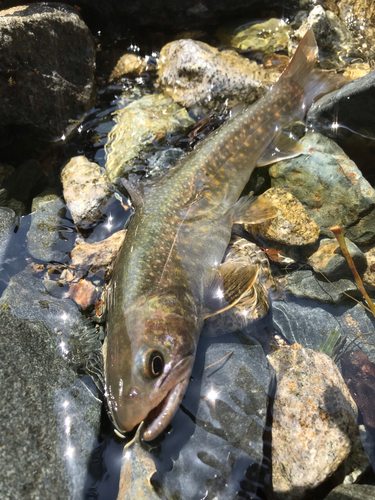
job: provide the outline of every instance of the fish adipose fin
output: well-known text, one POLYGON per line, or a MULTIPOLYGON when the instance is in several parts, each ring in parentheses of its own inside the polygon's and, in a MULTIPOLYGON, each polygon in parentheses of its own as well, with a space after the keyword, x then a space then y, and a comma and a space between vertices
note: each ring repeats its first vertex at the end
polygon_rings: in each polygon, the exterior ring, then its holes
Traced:
POLYGON ((203 309, 203 315, 205 319, 220 313, 236 305, 241 299, 250 289, 254 284, 257 277, 258 270, 257 266, 249 266, 244 262, 238 261, 234 263, 232 262, 224 263, 217 267, 214 278, 206 294, 206 298, 203 309))
POLYGON ((297 156, 301 154, 304 149, 302 145, 298 142, 298 138, 292 134, 285 131, 281 131, 276 135, 274 139, 259 159, 257 163, 257 167, 268 165, 273 163, 279 161, 292 158, 297 156))
POLYGON ((233 208, 233 219, 234 223, 243 224, 258 224, 270 219, 276 218, 277 213, 277 208, 275 207, 269 202, 267 200, 256 198, 250 193, 250 195, 242 197, 239 199, 233 208))
POLYGON ((318 55, 318 49, 313 31, 309 30, 302 39, 294 55, 283 72, 280 77, 273 86, 273 88, 282 87, 287 79, 288 79, 300 87, 304 93, 304 99, 303 106, 296 110, 295 119, 302 119, 309 108, 317 97, 335 90, 349 82, 341 75, 335 73, 331 73, 314 68, 318 55))

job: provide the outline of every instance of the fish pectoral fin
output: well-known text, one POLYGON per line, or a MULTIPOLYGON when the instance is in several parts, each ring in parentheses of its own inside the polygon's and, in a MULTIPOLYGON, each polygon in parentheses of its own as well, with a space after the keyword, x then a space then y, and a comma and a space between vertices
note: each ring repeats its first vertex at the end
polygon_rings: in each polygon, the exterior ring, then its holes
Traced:
POLYGON ((206 297, 203 309, 203 315, 204 319, 220 313, 236 305, 241 299, 250 289, 254 285, 258 272, 258 267, 254 265, 246 265, 244 261, 239 260, 234 262, 223 263, 215 269, 215 275, 209 288, 206 293, 206 297))
POLYGON ((233 219, 234 223, 243 224, 258 224, 276 217, 277 213, 277 208, 273 206, 270 202, 261 198, 256 198, 250 195, 248 196, 241 197, 237 202, 233 208, 233 219))
POLYGON ((259 159, 257 163, 257 167, 268 165, 273 163, 279 161, 287 159, 292 158, 299 155, 303 152, 304 148, 299 142, 298 138, 291 133, 284 131, 279 131, 271 143, 266 150, 259 159))

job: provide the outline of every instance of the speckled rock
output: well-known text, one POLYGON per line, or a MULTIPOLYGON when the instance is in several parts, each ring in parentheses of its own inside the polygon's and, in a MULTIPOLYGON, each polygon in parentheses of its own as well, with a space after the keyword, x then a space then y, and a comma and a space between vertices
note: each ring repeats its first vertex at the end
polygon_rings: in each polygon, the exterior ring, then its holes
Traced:
MULTIPOLYGON (((319 249, 309 257, 308 262, 316 272, 322 272, 329 280, 334 280, 345 277, 352 278, 352 273, 336 239, 324 239, 320 241, 319 249)), ((365 254, 354 244, 346 238, 345 239, 347 246, 358 272, 362 274, 365 270, 367 266, 367 262, 365 254)))
POLYGON ((82 279, 77 283, 73 284, 70 288, 69 295, 80 308, 84 310, 93 305, 97 296, 97 292, 96 288, 92 282, 86 279, 82 279))
POLYGON ((7 251, 12 234, 12 230, 14 226, 16 221, 16 217, 14 211, 8 208, 4 207, 0 207, 0 265, 2 265, 5 257, 6 251, 7 251))
POLYGON ((202 334, 205 336, 212 336, 243 329, 248 325, 266 316, 269 310, 269 295, 276 297, 281 296, 280 290, 272 275, 268 259, 264 253, 255 244, 244 239, 240 239, 234 242, 231 242, 229 251, 224 261, 233 263, 240 261, 242 266, 245 261, 247 266, 255 265, 258 269, 258 274, 255 283, 251 288, 234 307, 210 318, 206 322, 206 326, 202 334))
POLYGON ((78 156, 72 158, 64 167, 61 173, 61 178, 63 186, 63 195, 76 225, 80 228, 86 229, 103 216, 103 209, 111 196, 112 193, 109 188, 105 174, 102 168, 95 163, 91 162, 84 156, 78 156))
POLYGON ((292 245, 306 245, 315 243, 319 239, 320 229, 316 222, 311 218, 297 198, 290 193, 282 189, 271 188, 258 198, 266 200, 278 209, 278 213, 275 218, 260 224, 249 224, 244 226, 248 231, 269 241, 274 241, 281 244, 292 245))
POLYGON ((66 209, 62 200, 58 197, 57 199, 40 203, 38 210, 32 214, 30 228, 27 234, 27 247, 30 254, 35 258, 44 262, 55 261, 62 262, 66 261, 68 257, 66 253, 56 247, 57 243, 61 241, 60 236, 60 229, 63 223, 62 219, 65 215, 66 209))
POLYGON ((263 89, 260 83, 261 79, 257 63, 244 58, 235 52, 226 50, 221 52, 205 43, 191 40, 179 40, 168 44, 161 49, 158 67, 158 80, 165 93, 169 95, 175 100, 188 107, 198 103, 208 105, 215 102, 219 97, 221 101, 226 97, 235 100, 251 102, 257 99, 262 94, 263 89))
POLYGON ((231 45, 242 50, 247 50, 260 51, 266 53, 271 52, 275 52, 286 49, 288 45, 288 32, 290 28, 283 20, 272 18, 264 22, 255 24, 252 23, 238 27, 230 39, 231 45))
POLYGON ((147 65, 146 61, 139 56, 132 54, 127 53, 122 56, 117 62, 115 67, 110 74, 109 81, 112 81, 123 76, 131 74, 140 74, 145 70, 147 65))
POLYGON ((334 362, 324 354, 315 352, 296 344, 290 347, 284 347, 267 357, 276 372, 277 385, 273 408, 272 443, 272 455, 273 467, 272 478, 274 491, 280 499, 298 499, 304 497, 304 490, 315 488, 334 473, 339 466, 344 462, 359 439, 357 424, 357 408, 334 362))
POLYGON ((55 190, 51 188, 47 188, 47 189, 34 198, 33 199, 31 209, 32 213, 33 212, 37 211, 40 205, 46 202, 52 201, 55 200, 59 198, 59 196, 55 190))
POLYGON ((367 261, 367 267, 362 277, 363 282, 366 288, 368 287, 371 290, 375 290, 375 247, 365 252, 365 256, 367 261))
POLYGON ((315 275, 311 270, 299 270, 286 275, 280 282, 285 288, 285 290, 298 297, 304 299, 308 299, 326 303, 337 304, 346 299, 348 297, 344 294, 350 294, 351 296, 361 298, 362 296, 353 280, 341 279, 331 283, 326 280, 320 275, 315 275))
POLYGON ((161 94, 151 94, 131 103, 127 106, 115 112, 115 118, 116 124, 109 135, 106 150, 107 157, 106 168, 108 178, 112 183, 119 177, 130 171, 134 161, 140 153, 145 152, 152 144, 156 137, 161 138, 167 133, 174 133, 188 127, 193 124, 194 120, 190 118, 186 110, 177 104, 172 99, 161 94))
POLYGON ((95 100, 94 81, 95 59, 95 47, 91 33, 74 8, 63 4, 42 2, 31 5, 26 5, 0 12, 0 33, 1 39, 0 62, 0 92, 3 97, 0 113, 0 121, 2 128, 11 125, 26 127, 38 138, 42 137, 49 139, 60 136, 78 120, 78 116, 84 114, 92 105, 95 100))
POLYGON ((353 234, 353 229, 364 211, 374 212, 375 205, 375 191, 356 166, 336 143, 318 133, 310 133, 299 141, 306 149, 308 153, 295 158, 274 164, 269 170, 272 186, 286 190, 293 194, 303 205, 307 212, 320 227, 322 234, 332 236, 329 228, 335 225, 340 225, 346 236, 350 225, 350 238, 354 243, 375 239, 375 228, 368 225, 357 229, 357 234, 353 234))
POLYGON ((83 242, 78 243, 71 252, 72 264, 78 271, 83 272, 89 271, 94 274, 98 274, 99 276, 109 278, 112 272, 116 258, 121 248, 126 235, 126 230, 122 230, 115 233, 105 240, 91 244, 83 242))
POLYGON ((338 486, 331 491, 325 498, 325 500, 369 500, 375 498, 375 485, 355 484, 344 484, 338 486))
POLYGON ((321 66, 326 69, 344 67, 346 63, 345 59, 358 57, 360 54, 357 48, 352 34, 342 21, 333 13, 329 11, 325 11, 321 5, 316 5, 309 14, 297 31, 292 34, 289 44, 289 56, 294 53, 300 41, 309 29, 313 30, 319 49, 321 49, 321 66))

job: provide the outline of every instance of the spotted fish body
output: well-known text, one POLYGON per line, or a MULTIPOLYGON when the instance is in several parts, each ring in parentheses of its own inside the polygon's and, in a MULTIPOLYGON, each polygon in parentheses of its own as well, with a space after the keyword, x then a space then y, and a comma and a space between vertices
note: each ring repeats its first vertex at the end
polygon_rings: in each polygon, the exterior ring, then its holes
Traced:
POLYGON ((311 30, 303 39, 294 57, 282 75, 265 97, 222 126, 181 161, 180 165, 150 188, 144 186, 130 192, 136 211, 115 268, 108 301, 108 338, 105 374, 108 404, 117 432, 131 431, 137 424, 146 419, 144 438, 150 440, 157 436, 170 422, 183 396, 191 374, 199 335, 205 318, 214 312, 209 304, 215 275, 230 240, 233 222, 242 222, 247 203, 237 202, 259 159, 283 125, 291 120, 303 118, 315 95, 328 90, 327 84, 320 74, 313 72, 318 48, 311 30))

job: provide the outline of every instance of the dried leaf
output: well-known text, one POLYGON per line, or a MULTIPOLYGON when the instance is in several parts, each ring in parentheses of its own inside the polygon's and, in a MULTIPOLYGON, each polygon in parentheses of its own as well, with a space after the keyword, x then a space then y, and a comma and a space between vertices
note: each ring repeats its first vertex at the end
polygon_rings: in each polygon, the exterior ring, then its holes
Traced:
POLYGON ((150 454, 142 446, 140 438, 142 432, 143 422, 139 427, 133 440, 128 443, 124 448, 123 455, 123 464, 121 469, 119 491, 117 500, 161 500, 161 497, 155 491, 150 481, 153 475, 156 471, 154 462, 150 454))
POLYGON ((281 251, 276 250, 271 248, 267 249, 262 249, 264 253, 268 256, 271 261, 276 262, 282 262, 284 258, 279 255, 281 251))

